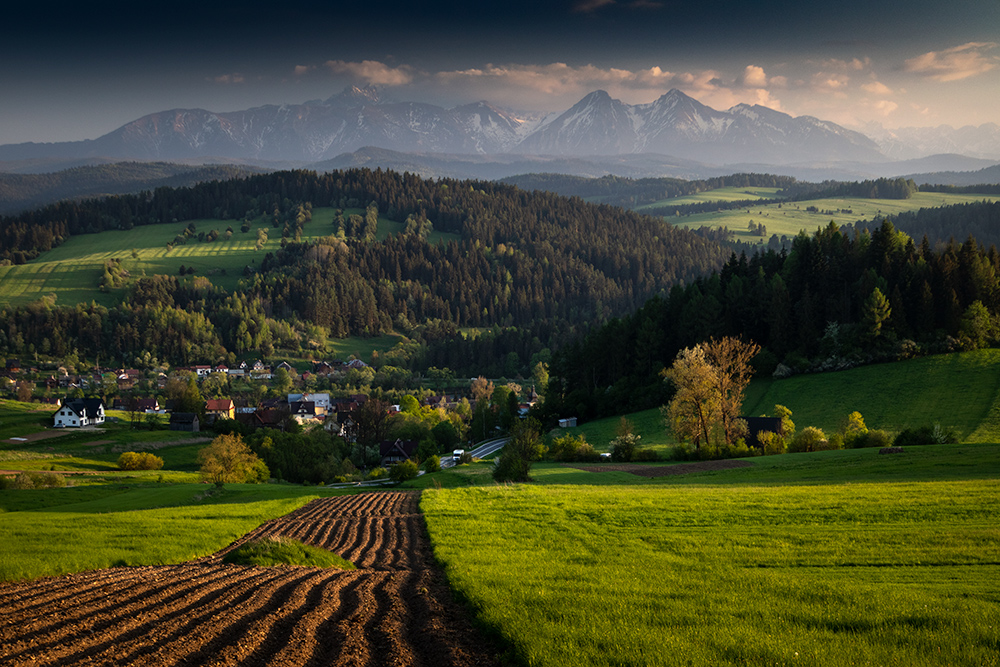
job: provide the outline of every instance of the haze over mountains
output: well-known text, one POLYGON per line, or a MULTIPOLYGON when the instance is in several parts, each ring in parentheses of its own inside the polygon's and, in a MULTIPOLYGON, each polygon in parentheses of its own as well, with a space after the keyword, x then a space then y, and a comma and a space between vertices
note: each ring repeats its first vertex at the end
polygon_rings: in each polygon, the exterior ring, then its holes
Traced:
POLYGON ((213 112, 200 109, 176 109, 149 114, 95 140, 0 145, 0 161, 21 163, 20 171, 42 170, 50 164, 110 160, 230 161, 270 166, 309 166, 320 169, 362 165, 411 170, 426 175, 496 178, 526 171, 557 171, 582 175, 661 176, 702 177, 738 169, 785 173, 807 179, 842 178, 860 175, 900 175, 908 170, 894 160, 921 158, 933 153, 950 153, 946 160, 925 160, 907 171, 978 170, 1000 159, 1000 127, 990 124, 975 128, 930 128, 889 131, 873 127, 874 138, 810 116, 795 117, 763 106, 739 104, 725 111, 716 110, 675 89, 648 104, 628 105, 599 90, 589 94, 562 114, 518 114, 483 101, 447 109, 429 104, 385 99, 376 87, 350 87, 328 99, 281 106, 271 105, 230 112, 213 112))

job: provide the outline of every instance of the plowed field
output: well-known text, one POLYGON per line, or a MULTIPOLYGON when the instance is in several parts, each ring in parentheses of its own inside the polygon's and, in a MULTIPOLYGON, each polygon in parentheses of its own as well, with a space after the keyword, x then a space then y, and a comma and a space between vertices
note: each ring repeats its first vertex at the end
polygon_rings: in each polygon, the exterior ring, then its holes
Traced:
POLYGON ((0 665, 267 665, 271 666, 496 665, 489 646, 475 634, 465 612, 452 599, 442 575, 434 566, 422 516, 417 509, 419 493, 370 493, 317 500, 288 515, 265 524, 215 555, 182 565, 108 569, 22 583, 0 584, 0 665), (287 566, 260 568, 223 564, 221 557, 248 539, 281 535, 328 549, 357 564, 356 572, 287 566))

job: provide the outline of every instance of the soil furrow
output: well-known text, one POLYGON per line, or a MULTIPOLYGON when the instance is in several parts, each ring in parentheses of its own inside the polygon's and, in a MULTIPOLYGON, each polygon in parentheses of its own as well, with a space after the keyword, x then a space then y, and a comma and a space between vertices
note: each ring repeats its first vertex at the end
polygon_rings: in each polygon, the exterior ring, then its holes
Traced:
POLYGON ((231 574, 225 578, 221 577, 211 586, 179 598, 174 604, 156 608, 152 611, 125 615, 114 613, 95 612, 93 618, 83 620, 74 628, 75 634, 63 640, 35 646, 35 650, 47 650, 47 656, 56 659, 59 664, 74 664, 88 660, 118 663, 122 657, 126 658, 132 653, 139 652, 150 645, 150 629, 155 627, 158 632, 164 630, 173 618, 179 618, 189 622, 193 618, 205 615, 209 610, 229 603, 236 587, 242 587, 257 577, 250 576, 234 580, 231 574))
POLYGON ((253 652, 267 637, 270 630, 277 621, 290 615, 295 616, 300 608, 307 603, 324 575, 323 571, 315 568, 286 568, 292 572, 296 572, 295 578, 274 589, 261 590, 241 610, 232 609, 224 617, 226 625, 220 628, 218 618, 211 632, 202 632, 205 643, 196 651, 184 655, 181 660, 189 664, 200 665, 236 665, 241 658, 253 652))
POLYGON ((341 601, 344 590, 358 586, 360 572, 330 572, 310 590, 308 601, 294 614, 286 616, 272 626, 268 634, 253 653, 242 659, 239 664, 243 667, 277 664, 304 664, 315 652, 318 641, 317 629, 325 620, 336 617, 343 613, 341 601))
MULTIPOLYGON (((101 632, 117 624, 119 618, 132 618, 149 614, 151 610, 159 609, 175 600, 187 596, 190 590, 200 585, 198 581, 213 576, 208 574, 197 578, 154 575, 156 579, 154 586, 141 579, 104 586, 101 598, 88 604, 75 604, 70 612, 59 609, 51 609, 44 615, 37 617, 24 617, 16 628, 19 641, 30 642, 35 638, 40 638, 36 645, 42 647, 64 644, 64 638, 78 633, 82 623, 91 635, 101 632)), ((153 573, 145 573, 148 577, 153 573)))
POLYGON ((307 666, 334 665, 341 667, 369 665, 370 650, 365 629, 373 615, 374 599, 373 590, 381 573, 365 573, 359 579, 359 585, 346 592, 341 605, 347 612, 336 619, 331 619, 330 628, 324 628, 323 635, 333 639, 324 645, 320 645, 307 666))
POLYGON ((218 647, 215 657, 224 653, 221 649, 238 639, 228 634, 234 626, 250 625, 242 620, 252 613, 258 617, 274 609, 269 603, 277 590, 287 596, 303 577, 303 570, 286 568, 274 569, 245 568, 253 574, 233 595, 218 599, 206 608, 200 607, 188 614, 176 614, 170 618, 159 620, 145 640, 130 647, 124 664, 156 664, 161 665, 184 664, 198 665, 207 664, 202 660, 192 660, 191 653, 202 653, 207 645, 212 644, 218 647))
POLYGON ((415 665, 416 662, 406 634, 408 612, 400 595, 411 573, 396 572, 386 574, 380 585, 373 590, 378 609, 367 632, 372 646, 376 648, 375 654, 369 664, 373 667, 380 667, 386 665, 415 665))

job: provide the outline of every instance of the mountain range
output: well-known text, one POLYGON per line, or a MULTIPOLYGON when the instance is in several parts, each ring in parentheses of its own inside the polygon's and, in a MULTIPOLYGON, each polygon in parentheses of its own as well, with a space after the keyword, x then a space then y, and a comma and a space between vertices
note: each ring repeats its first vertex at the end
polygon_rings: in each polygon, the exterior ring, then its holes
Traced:
POLYGON ((596 90, 562 113, 540 114, 517 113, 483 101, 447 109, 429 104, 388 99, 375 87, 350 87, 327 99, 287 105, 270 105, 229 112, 213 112, 201 109, 176 109, 149 114, 94 140, 0 145, 0 171, 32 172, 121 160, 243 164, 271 169, 306 167, 320 170, 364 165, 408 170, 427 176, 498 178, 530 170, 584 175, 663 176, 698 178, 741 170, 787 174, 806 179, 847 178, 895 175, 918 169, 899 170, 896 160, 923 156, 930 148, 953 154, 946 162, 921 165, 925 171, 980 169, 991 164, 987 158, 1000 156, 1000 125, 921 134, 914 128, 892 131, 873 126, 869 136, 814 117, 795 117, 763 106, 740 104, 721 112, 675 89, 646 104, 630 105, 596 90))
POLYGON ((311 162, 326 160, 369 146, 393 151, 478 155, 507 154, 567 156, 619 155, 653 153, 710 163, 759 162, 782 164, 795 162, 841 160, 864 161, 884 159, 874 142, 857 132, 807 116, 794 117, 760 106, 738 105, 726 111, 717 111, 674 89, 650 104, 628 105, 599 90, 589 94, 564 113, 545 116, 516 114, 483 101, 447 109, 429 104, 385 100, 377 89, 352 87, 331 98, 292 105, 271 105, 230 112, 213 112, 200 109, 176 109, 149 114, 95 140, 44 144, 30 143, 0 146, 0 160, 92 157, 145 160, 169 160, 199 158, 311 162))

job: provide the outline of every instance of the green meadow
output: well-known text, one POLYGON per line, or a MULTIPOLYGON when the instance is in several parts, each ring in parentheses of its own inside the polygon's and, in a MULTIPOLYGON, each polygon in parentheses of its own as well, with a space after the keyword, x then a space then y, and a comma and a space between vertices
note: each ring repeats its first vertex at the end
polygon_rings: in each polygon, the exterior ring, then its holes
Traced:
MULTIPOLYGON (((886 430, 893 435, 904 429, 937 424, 954 431, 959 440, 975 442, 1000 442, 1000 349, 986 349, 963 353, 931 356, 899 362, 866 366, 843 371, 795 376, 780 380, 764 377, 753 380, 747 392, 743 413, 752 416, 773 415, 773 405, 780 404, 790 408, 796 427, 817 426, 829 434, 838 431, 850 413, 860 411, 869 428, 886 430)), ((658 408, 626 415, 642 438, 639 444, 664 453, 677 442, 667 430, 658 408)), ((586 422, 574 429, 560 429, 553 432, 582 435, 599 451, 607 451, 616 434, 620 416, 586 422)))
MULTIPOLYGON (((206 277, 215 285, 231 291, 238 286, 244 267, 258 265, 267 253, 277 251, 281 246, 281 228, 275 228, 262 218, 254 222, 248 232, 240 232, 240 220, 202 219, 73 236, 58 247, 23 265, 0 267, 0 303, 20 305, 54 293, 58 305, 95 302, 109 306, 121 300, 123 289, 101 292, 99 285, 105 261, 118 258, 133 277, 158 274, 177 275, 181 266, 194 267, 197 275, 206 277), (165 247, 192 222, 199 233, 217 230, 221 235, 215 242, 200 242, 194 238, 169 250, 165 247), (260 251, 255 249, 258 228, 268 232, 268 241, 260 251), (233 227, 232 238, 225 239, 226 227, 233 227)), ((334 208, 314 208, 312 220, 304 225, 302 240, 310 241, 333 234, 334 208)), ((403 223, 379 216, 378 239, 403 231, 403 223)), ((427 239, 433 244, 458 239, 456 235, 433 231, 427 239)), ((363 209, 345 209, 344 215, 364 214, 363 209)))
MULTIPOLYGON (((905 200, 857 198, 853 197, 821 199, 760 205, 742 209, 719 211, 667 218, 674 226, 686 228, 713 227, 726 227, 735 233, 735 239, 747 242, 766 242, 771 235, 794 237, 803 229, 809 234, 833 221, 839 225, 872 219, 878 216, 892 216, 899 213, 979 201, 996 201, 996 195, 959 194, 920 192, 905 200), (748 230, 750 222, 765 225, 767 237, 751 236, 748 230), (809 212, 805 208, 815 206, 820 212, 809 212)), ((777 192, 772 188, 725 188, 677 198, 664 200, 636 208, 640 211, 656 207, 714 201, 726 202, 736 200, 774 197, 767 192, 777 192), (756 193, 752 197, 747 191, 756 193)))
POLYGON ((904 455, 881 456, 872 450, 792 454, 753 460, 753 468, 645 480, 625 473, 590 473, 550 464, 533 468, 534 484, 428 489, 421 500, 434 548, 454 588, 475 609, 480 621, 505 638, 519 663, 531 665, 994 665, 1000 661, 1000 533, 994 512, 1000 497, 1000 445, 967 445, 908 449, 904 455))

